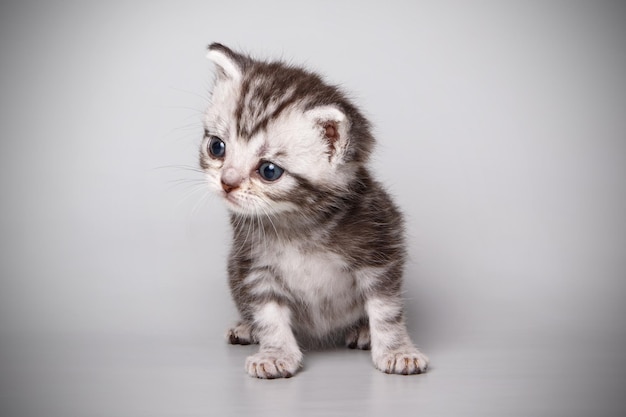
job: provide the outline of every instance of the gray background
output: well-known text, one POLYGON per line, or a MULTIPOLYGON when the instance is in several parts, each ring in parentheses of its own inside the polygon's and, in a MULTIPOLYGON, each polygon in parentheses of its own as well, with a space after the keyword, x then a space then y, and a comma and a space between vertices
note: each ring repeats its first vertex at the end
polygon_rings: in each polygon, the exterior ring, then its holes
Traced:
POLYGON ((619 416, 626 414, 626 325, 626 8, 623 3, 594 1, 460 2, 219 2, 206 0, 166 2, 4 2, 0 7, 0 415, 13 417, 60 416, 342 415, 619 416), (432 361, 432 372, 418 377, 392 377, 373 370, 368 353, 348 351, 306 352, 304 372, 290 380, 266 382, 250 378, 243 372, 243 360, 256 348, 226 346, 222 335, 236 317, 226 286, 225 263, 229 240, 225 208, 205 191, 200 173, 194 171, 202 129, 200 119, 213 78, 204 48, 214 40, 262 57, 279 57, 308 65, 349 90, 375 124, 379 143, 372 165, 407 214, 411 259, 405 279, 409 330, 432 361))

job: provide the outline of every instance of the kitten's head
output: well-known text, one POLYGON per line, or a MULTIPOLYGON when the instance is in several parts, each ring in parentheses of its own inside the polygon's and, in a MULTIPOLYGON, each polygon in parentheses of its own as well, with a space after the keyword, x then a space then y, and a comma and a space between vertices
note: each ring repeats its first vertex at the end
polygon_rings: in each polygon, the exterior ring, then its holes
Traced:
POLYGON ((245 215, 265 215, 296 211, 309 212, 322 209, 347 190, 353 182, 358 168, 366 162, 374 142, 367 121, 336 87, 328 85, 316 74, 278 62, 261 62, 235 52, 220 44, 211 44, 208 55, 216 66, 216 78, 209 107, 204 120, 205 134, 201 147, 200 164, 206 174, 210 188, 223 197, 231 211, 245 215))

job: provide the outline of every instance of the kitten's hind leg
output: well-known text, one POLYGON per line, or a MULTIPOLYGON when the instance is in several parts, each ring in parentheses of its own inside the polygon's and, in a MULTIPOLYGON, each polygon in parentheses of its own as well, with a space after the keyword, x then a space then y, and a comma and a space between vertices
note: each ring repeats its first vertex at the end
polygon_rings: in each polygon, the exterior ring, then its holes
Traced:
POLYGON ((259 342, 253 334, 252 328, 247 322, 240 321, 232 328, 227 331, 226 338, 229 343, 235 345, 243 345, 256 344, 259 342))
POLYGON ((371 337, 372 359, 377 369, 389 374, 401 374, 405 375, 425 373, 429 362, 428 358, 415 347, 411 341, 405 326, 400 297, 386 297, 382 296, 368 300, 366 304, 366 310, 369 316, 371 337))
POLYGON ((370 350, 371 346, 370 339, 370 333, 369 322, 367 318, 365 318, 357 323, 356 325, 348 330, 345 337, 345 341, 347 348, 353 349, 370 350))

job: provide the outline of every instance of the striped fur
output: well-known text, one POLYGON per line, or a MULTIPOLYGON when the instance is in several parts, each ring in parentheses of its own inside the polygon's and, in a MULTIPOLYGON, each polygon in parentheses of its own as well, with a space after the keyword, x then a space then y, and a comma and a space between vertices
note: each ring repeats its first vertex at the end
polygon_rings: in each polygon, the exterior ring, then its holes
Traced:
POLYGON ((426 370, 429 361, 411 342, 405 327, 400 293, 405 254, 402 215, 381 185, 372 178, 366 164, 374 144, 369 123, 341 91, 313 73, 279 62, 263 62, 235 52, 220 44, 211 44, 208 57, 216 64, 216 80, 205 118, 205 134, 200 153, 200 165, 206 174, 208 184, 228 205, 233 233, 233 243, 228 262, 229 284, 242 319, 228 334, 229 342, 235 344, 260 343, 260 351, 246 360, 246 370, 250 375, 261 378, 290 377, 300 368, 302 359, 300 345, 332 341, 342 334, 349 347, 372 350, 374 365, 381 371, 398 374, 416 374, 426 370), (262 178, 260 167, 265 161, 285 170, 275 182, 262 178), (216 155, 210 148, 214 142, 223 143, 224 155, 216 155))

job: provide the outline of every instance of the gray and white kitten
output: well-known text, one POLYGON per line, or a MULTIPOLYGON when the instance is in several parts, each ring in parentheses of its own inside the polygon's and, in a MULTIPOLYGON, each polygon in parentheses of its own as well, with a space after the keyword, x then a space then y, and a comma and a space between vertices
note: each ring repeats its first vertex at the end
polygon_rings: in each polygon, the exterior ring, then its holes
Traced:
POLYGON ((401 282, 405 257, 402 215, 381 186, 372 177, 366 164, 374 143, 369 123, 340 90, 324 82, 317 74, 279 62, 260 62, 214 42, 210 47, 208 56, 216 66, 217 73, 210 104, 205 117, 205 133, 201 148, 200 163, 210 187, 227 202, 234 237, 228 264, 230 289, 242 319, 227 335, 231 344, 260 343, 260 351, 246 359, 245 369, 251 376, 262 378, 291 377, 301 366, 303 356, 299 343, 328 341, 341 334, 349 348, 371 349, 374 365, 383 372, 397 374, 418 374, 426 370, 429 359, 412 344, 405 326, 401 295, 401 282))

